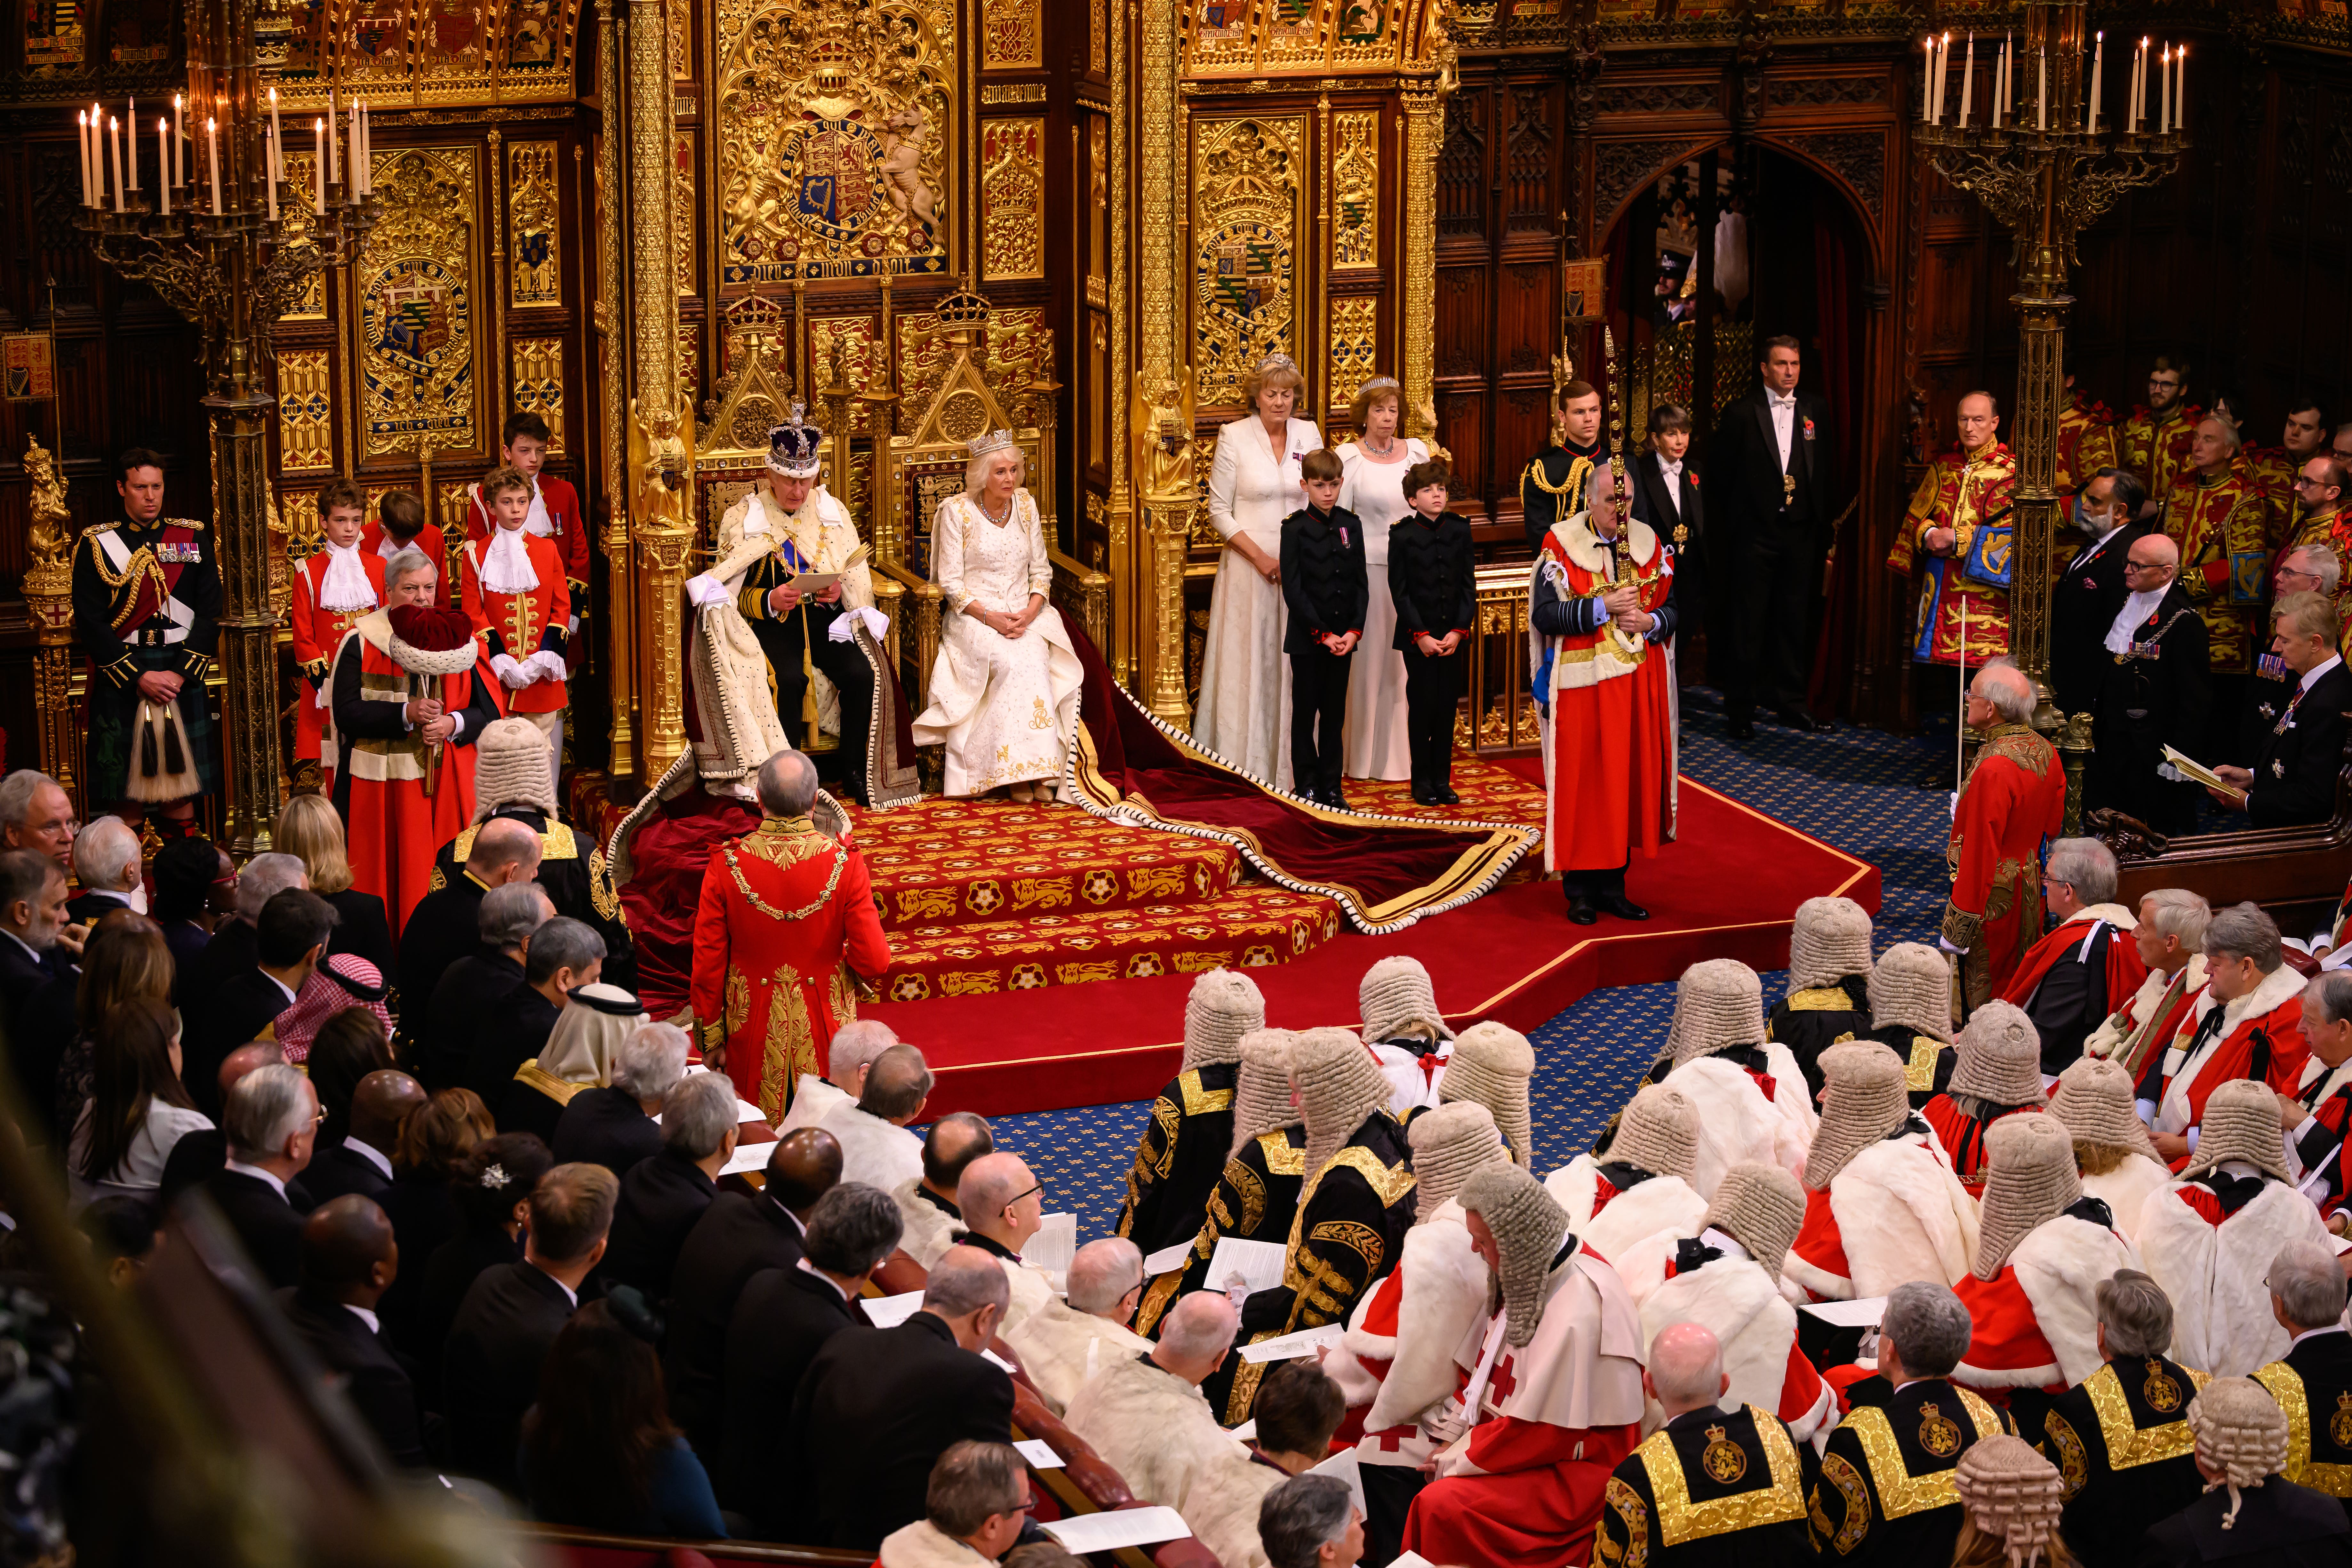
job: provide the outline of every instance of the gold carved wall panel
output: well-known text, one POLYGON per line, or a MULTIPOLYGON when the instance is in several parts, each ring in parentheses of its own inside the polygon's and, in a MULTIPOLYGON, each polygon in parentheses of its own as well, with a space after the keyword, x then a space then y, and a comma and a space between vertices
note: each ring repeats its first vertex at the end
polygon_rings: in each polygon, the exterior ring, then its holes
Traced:
POLYGON ((982 61, 983 68, 1036 68, 1042 65, 1042 30, 1039 14, 1040 0, 982 0, 982 61))
POLYGON ((701 379, 701 346, 698 327, 693 323, 680 323, 677 329, 676 363, 679 395, 682 407, 690 410, 699 402, 701 379))
MULTIPOLYGON (((878 339, 878 317, 871 315, 816 318, 810 322, 809 356, 811 384, 818 387, 831 385, 836 344, 842 356, 842 369, 849 385, 863 388, 887 385, 887 369, 878 339)), ((849 434, 868 437, 876 432, 877 405, 853 400, 849 407, 849 434)), ((805 398, 813 408, 814 398, 805 398)))
POLYGON ((328 349, 283 350, 277 353, 281 471, 287 473, 330 471, 333 470, 331 365, 328 349))
POLYGON ((553 142, 513 142, 509 149, 508 205, 512 227, 509 300, 515 307, 561 304, 560 221, 557 177, 558 148, 553 142))
POLYGON ((1043 276, 1045 184, 1043 156, 1045 121, 1037 119, 990 120, 982 123, 981 186, 982 274, 987 280, 1043 276))
POLYGON ((1330 363, 1329 402, 1333 408, 1346 407, 1357 388, 1378 372, 1378 300, 1373 298, 1334 299, 1330 307, 1330 363))
POLYGON ((1182 7, 1183 74, 1192 79, 1334 69, 1393 69, 1412 58, 1402 22, 1403 0, 1193 0, 1182 7))
POLYGON ((343 102, 355 94, 421 106, 568 100, 575 94, 572 74, 580 12, 579 0, 291 0, 291 34, 278 85, 287 106, 309 113, 325 105, 331 75, 343 102))
MULTIPOLYGON (((1027 388, 1045 378, 1053 363, 1053 334, 1042 307, 997 308, 990 312, 984 344, 976 352, 1006 416, 1015 428, 1037 425, 1043 409, 1041 397, 1027 388)), ((898 317, 903 410, 926 409, 940 390, 955 352, 936 312, 912 312, 898 317)))
POLYGON ((953 6, 930 0, 833 0, 820 6, 781 0, 719 0, 716 90, 721 281, 729 285, 899 273, 944 273, 950 266, 951 172, 961 167, 953 6))
MULTIPOLYGON (((321 268, 307 275, 302 293, 281 320, 288 321, 323 321, 326 317, 326 280, 331 269, 321 268)), ((286 183, 296 191, 312 191, 315 187, 315 157, 310 153, 289 153, 284 156, 286 183)), ((298 205, 298 216, 308 209, 298 205)))
POLYGON ((1335 268, 1376 268, 1379 264, 1379 226, 1381 175, 1379 116, 1378 112, 1342 112, 1334 117, 1332 264, 1335 268))
POLYGON ((1292 117, 1195 121, 1191 164, 1194 367, 1198 405, 1224 408, 1239 404, 1242 376, 1269 353, 1292 352, 1297 337, 1297 247, 1300 214, 1302 119, 1292 117))
POLYGON ((559 337, 518 339, 513 344, 512 400, 515 412, 535 411, 546 420, 550 432, 549 456, 563 457, 566 448, 563 382, 564 342, 559 337))
POLYGON ((424 442, 437 449, 481 449, 477 428, 478 321, 474 307, 478 215, 478 167, 473 147, 408 148, 374 154, 373 183, 383 214, 365 241, 356 270, 361 287, 361 384, 362 453, 365 458, 412 453, 424 442))
POLYGON ((677 273, 677 290, 681 298, 698 294, 698 256, 696 192, 696 141, 693 132, 679 131, 676 138, 672 198, 673 254, 677 273))

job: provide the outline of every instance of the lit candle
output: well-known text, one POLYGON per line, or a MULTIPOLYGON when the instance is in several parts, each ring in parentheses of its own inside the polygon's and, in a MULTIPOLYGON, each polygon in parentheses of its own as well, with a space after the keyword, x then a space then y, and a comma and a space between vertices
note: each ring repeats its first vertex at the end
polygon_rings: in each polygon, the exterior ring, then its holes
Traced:
POLYGON ((269 92, 270 116, 270 142, 272 154, 271 175, 273 180, 282 175, 282 127, 280 123, 278 89, 272 87, 269 92))
POLYGON ((361 193, 363 177, 360 149, 358 104, 355 100, 347 109, 347 150, 353 164, 349 179, 350 194, 354 198, 361 193))
POLYGON ((2041 52, 2039 76, 2039 90, 2037 110, 2037 131, 2046 132, 2048 128, 2048 51, 2046 44, 2041 52))
POLYGON ((1939 39, 1936 77, 1936 104, 1935 121, 1940 124, 1948 87, 1948 77, 1950 34, 1948 30, 1939 39))
POLYGON ((1920 117, 1923 123, 1933 123, 1935 39, 1932 33, 1923 40, 1923 79, 1920 117))
POLYGON ((89 148, 86 111, 77 111, 77 138, 79 159, 81 205, 86 206, 91 205, 89 148))
POLYGON ((1968 35, 1965 49, 1962 92, 1960 96, 1958 123, 1959 128, 1965 129, 1969 122, 1973 93, 1973 32, 1968 35))
POLYGON ((212 214, 216 217, 224 216, 219 168, 216 121, 208 118, 205 123, 208 141, 208 156, 212 199, 212 214))
POLYGON ((2172 50, 2168 46, 2163 52, 2159 64, 2159 133, 2169 133, 2171 128, 2172 80, 2172 50))
POLYGON ((169 136, 169 120, 158 115, 159 185, 160 216, 170 216, 171 184, 168 174, 170 166, 169 136))
POLYGON ((325 190, 327 173, 327 161, 325 153, 324 119, 314 119, 314 174, 316 181, 315 213, 322 217, 325 211, 325 190))
POLYGON ((282 159, 278 142, 278 127, 274 119, 265 133, 265 180, 268 217, 273 225, 279 221, 278 186, 282 171, 282 159))
POLYGON ((2013 109, 2011 96, 2012 89, 2012 38, 2005 34, 2002 47, 1997 91, 1997 102, 1995 115, 1996 127, 2001 126, 2013 109))
POLYGON ((183 95, 175 93, 173 101, 172 184, 185 185, 184 144, 185 140, 183 95))
POLYGON ((2085 125, 2086 133, 2096 132, 2101 100, 2101 79, 2104 64, 2104 30, 2095 35, 2095 46, 2092 68, 2085 125))
POLYGON ((361 109, 361 135, 362 153, 361 173, 362 195, 373 195, 373 145, 372 108, 362 103, 361 109))
POLYGON ((109 139, 113 185, 114 210, 120 215, 124 209, 123 169, 119 120, 109 117, 109 139))
POLYGON ((2176 47, 2174 71, 2174 110, 2172 118, 2175 128, 2185 134, 2186 126, 2185 92, 2185 70, 2188 47, 2185 43, 2176 47))

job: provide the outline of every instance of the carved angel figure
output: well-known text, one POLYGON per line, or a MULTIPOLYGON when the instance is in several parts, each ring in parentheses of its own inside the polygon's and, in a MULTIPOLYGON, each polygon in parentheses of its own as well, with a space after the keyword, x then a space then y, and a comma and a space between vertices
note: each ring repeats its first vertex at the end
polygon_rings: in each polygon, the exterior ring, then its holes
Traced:
POLYGON ((1181 383, 1163 380, 1155 397, 1150 394, 1144 372, 1136 373, 1130 417, 1136 480, 1142 497, 1148 503, 1190 508, 1196 499, 1192 379, 1188 374, 1181 383))

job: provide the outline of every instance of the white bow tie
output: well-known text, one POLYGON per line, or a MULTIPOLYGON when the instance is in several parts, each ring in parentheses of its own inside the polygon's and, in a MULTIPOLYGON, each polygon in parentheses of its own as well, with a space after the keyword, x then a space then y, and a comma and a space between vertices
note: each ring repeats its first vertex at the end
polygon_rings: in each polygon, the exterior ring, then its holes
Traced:
POLYGON ((1683 469, 1683 463, 1679 461, 1668 462, 1661 458, 1660 466, 1664 475, 1671 479, 1678 479, 1683 469))
POLYGON ((1773 408, 1787 408, 1793 409, 1795 401, 1794 394, 1783 395, 1768 393, 1768 400, 1773 408))

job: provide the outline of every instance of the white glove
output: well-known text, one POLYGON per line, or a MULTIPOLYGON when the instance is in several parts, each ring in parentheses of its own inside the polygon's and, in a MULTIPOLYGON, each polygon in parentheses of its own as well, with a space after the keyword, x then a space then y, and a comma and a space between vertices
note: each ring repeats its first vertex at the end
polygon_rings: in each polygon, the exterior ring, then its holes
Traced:
POLYGON ((493 657, 491 661, 492 668, 503 684, 510 689, 520 689, 532 683, 538 677, 527 665, 520 663, 509 655, 501 653, 493 657))
POLYGON ((567 638, 573 637, 578 635, 581 623, 581 615, 574 613, 569 616, 567 626, 567 638))
POLYGON ((828 640, 845 643, 854 640, 856 624, 862 620, 873 640, 879 642, 887 637, 888 620, 878 609, 871 607, 852 607, 835 618, 828 630, 828 640))
POLYGON ((688 579, 684 585, 689 603, 696 608, 709 607, 730 602, 732 597, 722 582, 709 573, 703 573, 688 579))
POLYGON ((1939 933, 1937 940, 1938 948, 1946 953, 1955 955, 1963 955, 1968 952, 1969 949, 1956 946, 1939 933))
POLYGON ((566 678, 568 672, 562 654, 552 649, 541 649, 524 661, 527 667, 542 672, 532 679, 545 679, 561 681, 566 678))

